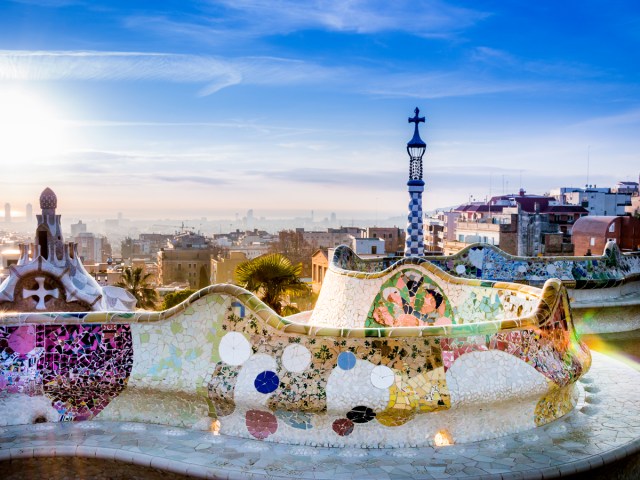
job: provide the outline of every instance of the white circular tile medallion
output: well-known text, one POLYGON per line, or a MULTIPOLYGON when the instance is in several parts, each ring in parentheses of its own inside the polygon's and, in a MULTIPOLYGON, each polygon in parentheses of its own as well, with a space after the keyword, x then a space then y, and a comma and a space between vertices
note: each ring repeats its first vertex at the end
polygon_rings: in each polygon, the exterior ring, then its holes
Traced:
POLYGON ((222 338, 219 345, 219 357, 226 363, 232 365, 240 365, 250 358, 252 352, 251 345, 247 339, 240 332, 230 332, 225 335, 222 338))
POLYGON ((370 376, 371 382, 374 387, 381 389, 386 389, 390 387, 394 384, 395 380, 395 375, 392 369, 384 365, 379 365, 372 369, 370 376))
POLYGON ((283 365, 288 371, 295 372, 301 372, 307 369, 311 360, 311 353, 307 348, 302 345, 296 344, 291 344, 284 349, 281 359, 283 365))

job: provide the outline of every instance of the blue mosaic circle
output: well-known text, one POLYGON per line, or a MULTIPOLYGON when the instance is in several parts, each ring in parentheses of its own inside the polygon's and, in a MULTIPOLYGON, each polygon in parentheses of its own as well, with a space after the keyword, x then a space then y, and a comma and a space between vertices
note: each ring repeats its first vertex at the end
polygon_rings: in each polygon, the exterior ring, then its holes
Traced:
POLYGON ((257 375, 254 384, 255 388, 261 393, 266 394, 270 393, 274 391, 278 388, 279 384, 279 378, 274 371, 264 371, 257 375))
POLYGON ((343 352, 339 354, 338 359, 338 365, 341 369, 345 370, 349 370, 355 367, 356 359, 355 355, 351 352, 347 351, 348 352, 343 352))

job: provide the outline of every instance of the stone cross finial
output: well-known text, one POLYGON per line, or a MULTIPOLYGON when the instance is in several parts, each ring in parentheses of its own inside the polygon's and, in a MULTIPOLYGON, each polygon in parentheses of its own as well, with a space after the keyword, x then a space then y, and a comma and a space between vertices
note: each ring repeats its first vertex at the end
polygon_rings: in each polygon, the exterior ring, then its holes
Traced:
POLYGON ((24 289, 22 293, 24 299, 31 297, 37 297, 38 301, 36 306, 36 310, 45 310, 45 298, 48 296, 55 298, 59 298, 59 290, 56 288, 49 290, 44 287, 45 277, 36 277, 35 279, 38 284, 38 289, 36 290, 24 289))
POLYGON ((414 133, 413 137, 408 144, 408 146, 423 146, 425 145, 424 141, 420 138, 419 131, 419 123, 425 123, 425 117, 419 117, 419 108, 416 107, 414 111, 415 113, 414 117, 409 117, 408 120, 409 123, 414 123, 415 125, 414 133))
POLYGON ((415 123, 416 128, 417 128, 419 123, 424 123, 425 121, 425 117, 419 117, 419 109, 417 106, 414 111, 415 112, 415 116, 413 117, 409 117, 408 120, 409 123, 415 123))

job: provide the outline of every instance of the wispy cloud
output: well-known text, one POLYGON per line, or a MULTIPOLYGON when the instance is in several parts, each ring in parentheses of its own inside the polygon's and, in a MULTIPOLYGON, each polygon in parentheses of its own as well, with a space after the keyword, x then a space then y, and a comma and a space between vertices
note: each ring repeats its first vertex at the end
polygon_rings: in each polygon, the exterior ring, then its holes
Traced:
POLYGON ((154 178, 161 181, 171 183, 191 183, 207 185, 226 185, 230 183, 228 180, 221 178, 217 178, 205 176, 183 175, 154 175, 154 178))
POLYGON ((372 187, 397 189, 397 185, 402 183, 404 178, 403 171, 384 171, 374 172, 352 171, 342 169, 320 168, 294 168, 292 169, 248 172, 249 174, 270 179, 298 183, 359 187, 372 187))
POLYGON ((609 127, 627 125, 634 125, 640 123, 640 108, 635 108, 619 114, 596 117, 571 125, 574 127, 609 127))
POLYGON ((325 66, 303 60, 271 57, 250 57, 224 58, 211 56, 137 52, 72 51, 6 51, 0 51, 0 80, 36 81, 53 80, 112 81, 136 81, 155 80, 179 83, 191 83, 199 85, 199 95, 210 95, 223 88, 241 84, 259 86, 297 86, 312 85, 364 94, 429 98, 465 96, 525 89, 530 86, 525 83, 501 81, 485 75, 472 78, 464 70, 447 72, 443 71, 417 72, 411 75, 353 67, 341 67, 325 66))
POLYGON ((568 61, 544 61, 533 59, 526 59, 512 54, 507 51, 483 46, 478 46, 471 51, 470 58, 473 62, 494 68, 502 71, 515 73, 518 72, 524 72, 528 74, 534 74, 541 77, 560 77, 565 79, 572 78, 594 78, 604 75, 600 70, 588 65, 576 62, 568 61))
POLYGON ((205 57, 194 55, 177 55, 161 53, 83 51, 0 51, 0 80, 160 80, 175 82, 208 83, 208 89, 212 92, 220 88, 239 83, 243 77, 238 69, 229 62, 212 57, 205 57))
POLYGON ((286 33, 309 28, 322 28, 335 31, 362 33, 374 33, 388 31, 401 31, 424 36, 441 36, 466 28, 487 17, 487 13, 451 5, 446 2, 438 0, 395 0, 391 2, 384 0, 314 0, 303 2, 295 0, 211 0, 212 4, 225 6, 230 9, 238 11, 246 18, 254 18, 256 25, 261 24, 272 32, 286 33))
POLYGON ((202 11, 197 17, 173 18, 162 14, 140 15, 131 16, 125 20, 125 25, 132 28, 144 28, 190 38, 197 38, 205 43, 220 43, 230 39, 261 37, 312 29, 361 34, 370 34, 384 32, 402 32, 423 37, 449 37, 487 18, 490 13, 452 5, 442 0, 334 0, 312 0, 301 2, 297 0, 209 0, 200 4, 202 11))
POLYGON ((83 51, 0 51, 0 80, 36 80, 104 80, 109 81, 132 80, 158 80, 170 82, 195 83, 205 84, 200 93, 204 95, 209 95, 223 88, 242 83, 258 85, 284 85, 310 83, 319 83, 329 78, 336 78, 341 75, 342 69, 333 69, 298 60, 269 57, 243 57, 232 59, 226 59, 208 56, 161 53, 83 51))
POLYGON ((367 93, 379 96, 398 97, 421 98, 429 99, 481 95, 502 92, 510 92, 537 89, 533 81, 512 80, 498 78, 482 73, 471 75, 469 71, 460 70, 448 72, 443 71, 412 75, 390 75, 384 78, 373 79, 369 84, 363 87, 367 93))

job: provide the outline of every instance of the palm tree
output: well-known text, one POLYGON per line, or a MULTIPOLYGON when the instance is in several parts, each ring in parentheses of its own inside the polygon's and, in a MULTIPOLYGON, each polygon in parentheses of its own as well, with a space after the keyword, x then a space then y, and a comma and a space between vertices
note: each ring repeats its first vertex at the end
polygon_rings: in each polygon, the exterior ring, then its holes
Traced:
POLYGON ((235 276, 239 285, 255 293, 278 314, 282 314, 284 310, 290 313, 290 305, 284 305, 285 298, 291 295, 300 295, 308 293, 308 286, 299 279, 303 264, 293 265, 288 258, 278 253, 271 253, 240 264, 236 267, 235 276))
POLYGON ((121 287, 128 291, 136 298, 138 307, 142 309, 154 309, 157 298, 157 295, 155 290, 149 286, 149 280, 152 276, 151 272, 144 275, 142 267, 126 267, 123 271, 121 280, 114 285, 120 287, 121 287))

